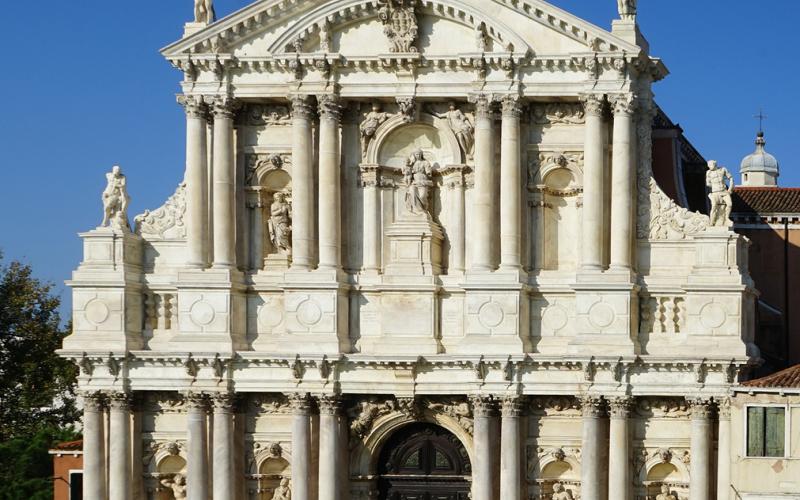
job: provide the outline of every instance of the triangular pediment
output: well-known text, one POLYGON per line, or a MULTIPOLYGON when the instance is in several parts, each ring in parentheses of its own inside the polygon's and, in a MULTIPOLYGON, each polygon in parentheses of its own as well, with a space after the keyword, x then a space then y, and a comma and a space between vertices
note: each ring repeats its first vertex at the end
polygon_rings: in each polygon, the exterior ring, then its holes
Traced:
MULTIPOLYGON (((194 33, 161 50, 163 55, 174 62, 204 54, 219 54, 236 57, 276 58, 288 52, 318 53, 323 52, 336 53, 344 57, 380 56, 393 48, 384 31, 386 21, 382 16, 388 0, 349 0, 327 1, 261 0, 194 33)), ((421 55, 453 56, 474 52, 481 48, 477 40, 483 31, 486 39, 486 52, 513 53, 519 55, 553 56, 586 53, 626 53, 634 57, 641 52, 641 48, 548 3, 540 0, 391 0, 394 5, 414 5, 420 25, 419 51, 421 55)))

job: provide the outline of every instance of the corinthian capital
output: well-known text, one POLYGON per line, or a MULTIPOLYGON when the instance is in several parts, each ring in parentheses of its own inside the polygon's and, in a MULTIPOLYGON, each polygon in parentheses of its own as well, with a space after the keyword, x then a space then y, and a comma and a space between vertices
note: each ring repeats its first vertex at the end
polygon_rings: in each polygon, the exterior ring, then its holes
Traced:
POLYGON ((97 391, 95 392, 87 392, 82 394, 83 400, 84 411, 93 412, 98 412, 102 411, 105 405, 105 395, 101 392, 97 391))
POLYGON ((212 112, 215 118, 227 118, 232 119, 239 108, 240 104, 237 100, 229 96, 218 96, 214 98, 212 106, 212 112))
POLYGON ((131 395, 127 393, 123 392, 113 392, 108 395, 108 400, 109 408, 113 410, 124 411, 129 411, 131 407, 132 401, 131 395))
POLYGON ((339 96, 334 94, 325 94, 317 97, 319 114, 321 118, 336 121, 341 121, 343 110, 339 96))
POLYGON ((342 409, 342 399, 335 395, 321 395, 317 400, 320 414, 325 415, 331 415, 335 416, 340 414, 342 409))
POLYGON ((515 95, 507 95, 502 98, 502 113, 503 117, 507 117, 516 119, 521 117, 522 113, 522 107, 519 96, 515 95))
POLYGON ((207 109, 202 96, 188 95, 179 95, 177 97, 177 101, 183 108, 188 118, 205 118, 207 109))
POLYGON ((708 420, 711 416, 713 409, 713 403, 710 398, 700 397, 694 398, 686 398, 691 407, 691 420, 708 420))
POLYGON ((609 415, 615 419, 627 419, 630 415, 631 410, 633 406, 634 399, 630 397, 615 397, 609 400, 609 415))
POLYGON ((287 394, 292 414, 299 415, 309 415, 311 411, 311 399, 307 393, 290 393, 292 394, 287 394))
POLYGON ((586 417, 599 418, 604 416, 606 412, 605 400, 601 396, 593 395, 583 395, 581 398, 581 407, 583 416, 586 417))
POLYGON ((614 115, 623 115, 632 116, 636 112, 638 105, 638 99, 633 93, 626 93, 624 94, 616 94, 609 97, 609 101, 613 105, 614 115))
POLYGON ((585 93, 580 96, 580 99, 584 106, 585 111, 587 115, 598 116, 602 116, 605 108, 605 99, 603 94, 593 93, 585 93))
POLYGON ((290 96, 290 100, 292 105, 292 115, 294 119, 312 120, 314 116, 314 110, 310 103, 310 98, 306 95, 298 95, 300 94, 290 96))
POLYGON ((469 101, 475 105, 475 109, 476 117, 480 119, 492 119, 493 103, 493 99, 491 95, 483 94, 478 95, 470 96, 469 101))
POLYGON ((522 399, 519 397, 514 396, 510 397, 506 397, 502 399, 501 409, 501 413, 502 417, 508 418, 513 417, 519 417, 522 413, 522 399))
POLYGON ((487 417, 494 416, 496 413, 497 405, 493 397, 489 396, 472 396, 470 401, 473 411, 474 417, 487 417))
POLYGON ((236 399, 234 394, 228 393, 219 393, 214 395, 212 400, 213 408, 215 413, 232 413, 235 406, 236 399))

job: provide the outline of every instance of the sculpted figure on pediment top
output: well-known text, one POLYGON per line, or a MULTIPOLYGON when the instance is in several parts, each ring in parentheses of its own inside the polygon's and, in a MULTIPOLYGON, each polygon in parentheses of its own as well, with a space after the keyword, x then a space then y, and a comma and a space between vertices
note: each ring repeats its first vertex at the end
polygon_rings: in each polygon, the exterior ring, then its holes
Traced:
POLYGON ((709 196, 711 203, 711 208, 710 217, 712 226, 724 227, 729 224, 730 217, 732 209, 732 199, 731 194, 734 188, 734 178, 726 168, 718 166, 716 161, 712 160, 708 162, 708 170, 706 174, 706 185, 710 190, 709 196))
POLYGON ((102 198, 104 209, 104 217, 101 226, 106 227, 110 225, 118 230, 129 231, 128 225, 127 210, 130 200, 127 190, 127 181, 119 166, 114 166, 111 172, 106 174, 107 185, 102 194, 102 198))
POLYGON ((194 12, 195 22, 208 24, 212 23, 217 19, 213 5, 213 0, 195 0, 194 5, 194 12))

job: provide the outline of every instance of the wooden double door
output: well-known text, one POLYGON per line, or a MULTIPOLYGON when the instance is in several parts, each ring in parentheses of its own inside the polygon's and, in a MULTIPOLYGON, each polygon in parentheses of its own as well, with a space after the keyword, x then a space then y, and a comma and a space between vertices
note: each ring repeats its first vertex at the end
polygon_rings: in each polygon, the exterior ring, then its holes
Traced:
POLYGON ((380 459, 380 472, 379 487, 381 500, 469 500, 471 465, 464 445, 453 434, 436 425, 420 423, 407 426, 396 433, 383 448, 380 459))

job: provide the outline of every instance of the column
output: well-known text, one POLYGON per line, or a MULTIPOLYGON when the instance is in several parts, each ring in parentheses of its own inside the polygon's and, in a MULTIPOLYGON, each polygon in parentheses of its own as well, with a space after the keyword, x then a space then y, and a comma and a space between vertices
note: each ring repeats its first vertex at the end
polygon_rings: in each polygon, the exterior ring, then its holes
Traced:
POLYGON ((464 173, 462 168, 457 168, 446 178, 446 182, 451 191, 451 212, 452 216, 451 221, 451 232, 449 236, 452 257, 449 264, 449 274, 458 273, 463 273, 465 269, 465 262, 466 248, 465 241, 466 237, 465 232, 465 186, 464 173))
POLYGON ((125 393, 112 393, 109 398, 109 500, 131 500, 131 470, 130 415, 130 396, 125 393))
POLYGON ((633 227, 634 216, 633 211, 634 182, 636 168, 633 144, 634 136, 633 118, 636 102, 633 94, 624 94, 613 97, 614 111, 613 148, 611 193, 611 235, 610 262, 611 268, 621 270, 630 270, 632 265, 633 227))
POLYGON ((233 140, 233 122, 235 102, 231 97, 219 97, 214 101, 213 108, 214 121, 213 168, 213 216, 214 226, 213 247, 214 251, 213 266, 219 268, 234 268, 236 264, 235 243, 235 187, 234 183, 235 173, 234 145, 233 140))
POLYGON ((365 271, 377 273, 381 272, 382 261, 381 256, 382 246, 381 237, 382 233, 381 229, 380 170, 379 166, 361 166, 361 181, 364 199, 363 208, 363 267, 365 271))
POLYGON ((249 194, 250 198, 247 205, 251 212, 250 224, 251 228, 250 251, 250 269, 255 272, 264 268, 264 205, 262 199, 262 194, 260 190, 256 190, 249 194))
POLYGON ((519 398, 514 397, 504 399, 502 405, 501 442, 500 498, 504 500, 521 500, 521 486, 522 482, 521 463, 522 458, 521 451, 520 421, 521 407, 519 398))
POLYGON ((293 394, 289 396, 293 416, 292 429, 292 500, 310 500, 310 479, 311 471, 310 467, 311 461, 311 431, 310 402, 307 394, 293 394))
POLYGON ((473 238, 473 245, 472 266, 473 270, 486 272, 492 270, 494 265, 493 252, 493 239, 496 223, 494 219, 495 188, 497 177, 495 170, 495 154, 492 105, 491 98, 481 94, 476 100, 475 155, 475 184, 473 204, 474 208, 473 227, 470 233, 473 238))
POLYGON ((718 500, 730 500, 731 484, 731 403, 730 398, 724 398, 718 405, 718 416, 719 420, 718 439, 718 454, 717 497, 718 500))
POLYGON ((188 450, 187 471, 187 500, 208 500, 208 473, 209 469, 207 447, 207 398, 201 394, 192 393, 187 396, 187 446, 188 450))
POLYGON ((342 406, 340 398, 334 396, 324 396, 319 399, 320 423, 319 480, 319 500, 339 500, 341 492, 339 459, 341 452, 340 447, 341 443, 339 418, 342 406))
POLYGON ((341 159, 340 136, 340 126, 342 111, 337 95, 323 95, 318 97, 320 122, 319 157, 319 268, 337 271, 341 266, 341 186, 340 171, 341 159))
POLYGON ((611 400, 609 404, 610 416, 609 463, 609 487, 608 500, 627 500, 631 498, 630 433, 629 418, 632 405, 632 399, 628 397, 619 397, 611 400))
POLYGON ((233 410, 234 402, 233 395, 225 393, 215 395, 213 403, 213 500, 229 500, 233 497, 235 489, 233 472, 234 468, 234 445, 233 422, 233 410))
POLYGON ((106 484, 104 442, 104 407, 101 393, 84 394, 83 443, 83 463, 84 473, 83 477, 84 499, 89 500, 106 500, 106 484))
POLYGON ((314 266, 314 176, 312 146, 312 125, 313 109, 308 105, 308 96, 294 96, 292 100, 293 115, 292 126, 292 196, 293 200, 292 235, 292 268, 296 270, 311 270, 314 266))
POLYGON ((600 396, 587 395, 582 398, 583 427, 581 461, 581 496, 582 500, 599 500, 603 498, 602 486, 604 485, 603 472, 605 468, 603 461, 603 449, 609 445, 603 442, 604 433, 602 428, 605 421, 605 402, 600 396))
POLYGON ((494 452, 491 433, 496 412, 496 406, 492 397, 472 397, 474 421, 474 456, 473 473, 472 500, 494 500, 494 452))
POLYGON ((203 268, 207 266, 207 253, 206 242, 208 198, 207 187, 207 126, 206 111, 202 96, 178 96, 178 102, 185 108, 187 122, 186 157, 186 171, 185 178, 187 193, 186 224, 187 238, 187 265, 196 268, 203 268))
POLYGON ((604 157, 605 153, 603 113, 604 109, 603 94, 586 94, 581 97, 584 104, 586 117, 585 130, 586 135, 585 142, 584 189, 583 193, 582 226, 583 233, 582 244, 582 268, 588 270, 602 270, 602 256, 604 215, 604 157))
POLYGON ((689 401, 691 408, 691 442, 690 491, 689 500, 708 500, 710 492, 710 476, 711 472, 710 463, 712 431, 711 422, 711 401, 702 397, 689 401))
POLYGON ((515 271, 521 269, 521 228, 522 206, 522 178, 520 142, 520 123, 521 109, 518 96, 506 96, 502 102, 501 162, 500 182, 501 186, 501 219, 500 223, 501 239, 501 269, 515 271))

